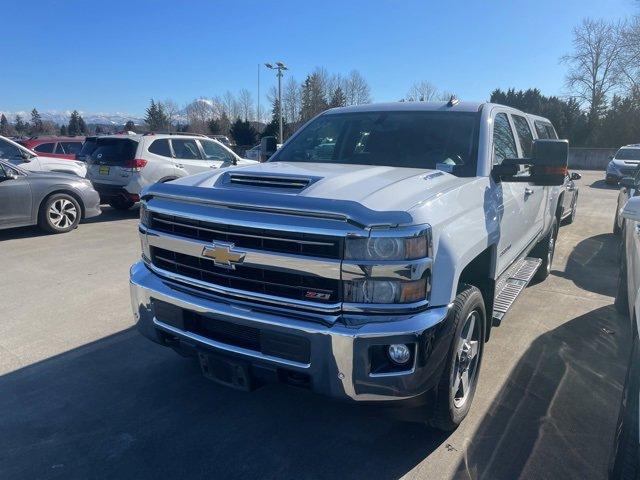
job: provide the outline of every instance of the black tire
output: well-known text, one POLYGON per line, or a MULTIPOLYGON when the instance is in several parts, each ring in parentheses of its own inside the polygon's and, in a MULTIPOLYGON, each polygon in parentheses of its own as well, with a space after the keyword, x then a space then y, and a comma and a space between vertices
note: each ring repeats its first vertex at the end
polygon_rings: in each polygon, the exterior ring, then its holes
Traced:
POLYGON ((542 262, 533 278, 534 282, 540 282, 546 279, 550 275, 555 249, 558 227, 557 219, 554 218, 551 228, 547 234, 534 248, 531 253, 531 256, 535 258, 540 258, 542 262))
POLYGON ((111 207, 117 210, 121 210, 123 211, 128 210, 136 203, 132 201, 124 198, 125 197, 116 197, 118 198, 111 199, 108 203, 111 207))
POLYGON ((567 225, 571 224, 574 222, 576 214, 578 197, 578 196, 577 192, 576 194, 573 201, 572 207, 571 214, 566 218, 564 223, 567 225))
POLYGON ((486 321, 486 313, 483 298, 479 289, 474 286, 460 283, 457 295, 450 311, 452 327, 454 333, 447 359, 446 365, 441 378, 435 390, 435 400, 429 421, 429 425, 434 428, 445 431, 452 431, 456 429, 468 414, 476 388, 483 356, 486 321), (468 349, 463 361, 468 363, 466 372, 473 370, 467 381, 468 388, 463 398, 456 397, 463 389, 454 390, 456 385, 464 385, 459 379, 462 364, 461 351, 464 351, 464 333, 472 314, 475 315, 473 325, 466 330, 474 329, 469 335, 477 342, 476 356, 472 358, 468 349))
POLYGON ((50 196, 43 201, 40 208, 38 216, 38 223, 39 227, 46 231, 53 233, 65 233, 77 228, 81 218, 82 212, 79 203, 75 198, 68 194, 62 193, 58 193, 50 196))

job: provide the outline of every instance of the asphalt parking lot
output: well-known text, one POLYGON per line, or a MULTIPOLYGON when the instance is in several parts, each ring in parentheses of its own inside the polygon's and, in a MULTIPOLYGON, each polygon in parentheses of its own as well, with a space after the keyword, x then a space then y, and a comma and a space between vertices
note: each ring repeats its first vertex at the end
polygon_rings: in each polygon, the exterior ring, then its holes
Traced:
POLYGON ((629 349, 629 322, 617 314, 612 305, 616 287, 616 241, 611 232, 616 190, 603 185, 601 172, 583 172, 576 223, 561 228, 551 277, 541 284, 530 286, 488 343, 478 389, 469 418, 451 435, 438 434, 420 425, 403 423, 356 406, 333 402, 305 391, 274 385, 249 393, 227 389, 203 379, 196 364, 142 338, 132 327, 128 285, 128 268, 139 256, 136 211, 121 213, 105 208, 103 215, 67 235, 46 235, 33 228, 0 232, 2 312, 0 335, 0 478, 377 478, 599 479, 605 478, 629 349))

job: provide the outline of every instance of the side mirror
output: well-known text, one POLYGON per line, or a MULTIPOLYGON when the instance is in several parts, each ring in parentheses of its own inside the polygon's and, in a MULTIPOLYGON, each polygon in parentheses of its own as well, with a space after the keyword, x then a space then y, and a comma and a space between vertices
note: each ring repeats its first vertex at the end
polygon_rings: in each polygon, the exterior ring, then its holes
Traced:
POLYGON ((631 197, 627 202, 621 212, 621 216, 626 219, 638 222, 640 222, 640 197, 631 197))
POLYGON ((276 137, 272 136, 266 136, 261 139, 260 156, 260 161, 263 162, 270 158, 277 150, 277 141, 276 137))
POLYGON ((570 179, 574 181, 576 180, 580 180, 582 178, 580 174, 576 172, 572 172, 570 176, 570 179))
POLYGON ((631 188, 635 188, 635 179, 632 177, 623 177, 619 182, 620 186, 621 186, 628 189, 631 188))
POLYGON ((13 170, 8 168, 4 168, 4 175, 0 177, 0 182, 3 181, 12 180, 18 178, 18 177, 17 173, 13 170))

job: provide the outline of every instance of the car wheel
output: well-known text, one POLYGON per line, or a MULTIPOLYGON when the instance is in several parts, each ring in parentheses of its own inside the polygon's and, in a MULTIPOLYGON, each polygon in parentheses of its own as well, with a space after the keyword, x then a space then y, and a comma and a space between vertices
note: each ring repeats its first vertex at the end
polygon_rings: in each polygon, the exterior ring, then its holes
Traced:
POLYGON ((486 315, 482 294, 477 287, 461 283, 449 314, 452 318, 453 339, 448 354, 446 366, 435 392, 435 401, 429 422, 430 426, 443 431, 451 431, 457 428, 468 414, 476 389, 482 359, 485 335, 486 315))
POLYGON ((132 201, 121 197, 111 199, 108 203, 111 207, 117 210, 128 210, 136 203, 132 201))
POLYGON ((566 218, 565 223, 566 224, 571 224, 574 222, 576 214, 578 197, 578 196, 577 192, 572 205, 572 207, 571 214, 566 218))
POLYGON ((42 205, 39 212, 39 219, 38 223, 41 229, 54 233, 65 233, 77 228, 81 218, 81 209, 76 199, 67 194, 60 193, 52 195, 45 200, 42 205))
POLYGON ((554 255, 557 235, 557 219, 554 218, 552 225, 549 231, 545 236, 532 251, 532 255, 533 257, 542 259, 542 262, 533 278, 535 282, 540 282, 546 279, 551 272, 551 267, 554 255))

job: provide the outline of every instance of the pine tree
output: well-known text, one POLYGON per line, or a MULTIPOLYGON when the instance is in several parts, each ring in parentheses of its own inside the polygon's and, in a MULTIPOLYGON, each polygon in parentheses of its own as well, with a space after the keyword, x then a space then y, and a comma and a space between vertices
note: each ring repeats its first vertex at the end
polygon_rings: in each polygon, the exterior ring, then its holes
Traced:
POLYGON ((253 146, 256 142, 257 132, 254 128, 249 121, 244 121, 237 119, 231 127, 230 132, 236 144, 240 146, 253 146))
POLYGON ((160 131, 166 129, 169 122, 168 118, 161 103, 157 103, 151 98, 150 105, 146 110, 146 114, 145 121, 150 131, 160 131))
POLYGON ((14 128, 15 128, 16 133, 19 135, 23 135, 27 132, 28 128, 28 124, 23 121, 20 115, 16 115, 14 128))
POLYGON ((346 106, 346 97, 341 87, 337 86, 335 90, 332 93, 331 98, 329 103, 329 107, 332 108, 346 106))
MULTIPOLYGON (((278 142, 282 142, 282 139, 279 139, 279 125, 280 105, 277 97, 274 101, 272 109, 272 117, 270 121, 266 126, 261 135, 261 137, 270 136, 275 136, 278 140, 278 142)), ((283 134, 287 127, 283 118, 283 134)))
POLYGON ((216 135, 221 133, 221 128, 219 122, 215 119, 211 119, 208 123, 208 127, 209 131, 212 135, 216 135))
POLYGON ((67 130, 68 131, 68 135, 73 136, 80 135, 81 131, 80 126, 80 116, 76 109, 71 114, 70 119, 67 130))
POLYGON ((79 130, 81 135, 86 135, 88 132, 88 128, 82 116, 78 115, 78 122, 79 130))
POLYGON ((61 125, 60 128, 60 133, 59 131, 60 136, 67 136, 67 129, 66 125, 61 125))
POLYGON ((124 126, 124 130, 127 131, 135 131, 135 125, 133 121, 130 120, 126 122, 126 123, 124 126))
POLYGON ((11 135, 11 127, 5 115, 1 113, 0 120, 0 135, 7 136, 11 135))
POLYGON ((34 107, 31 112, 31 135, 35 136, 41 134, 43 130, 43 123, 40 114, 34 107))

